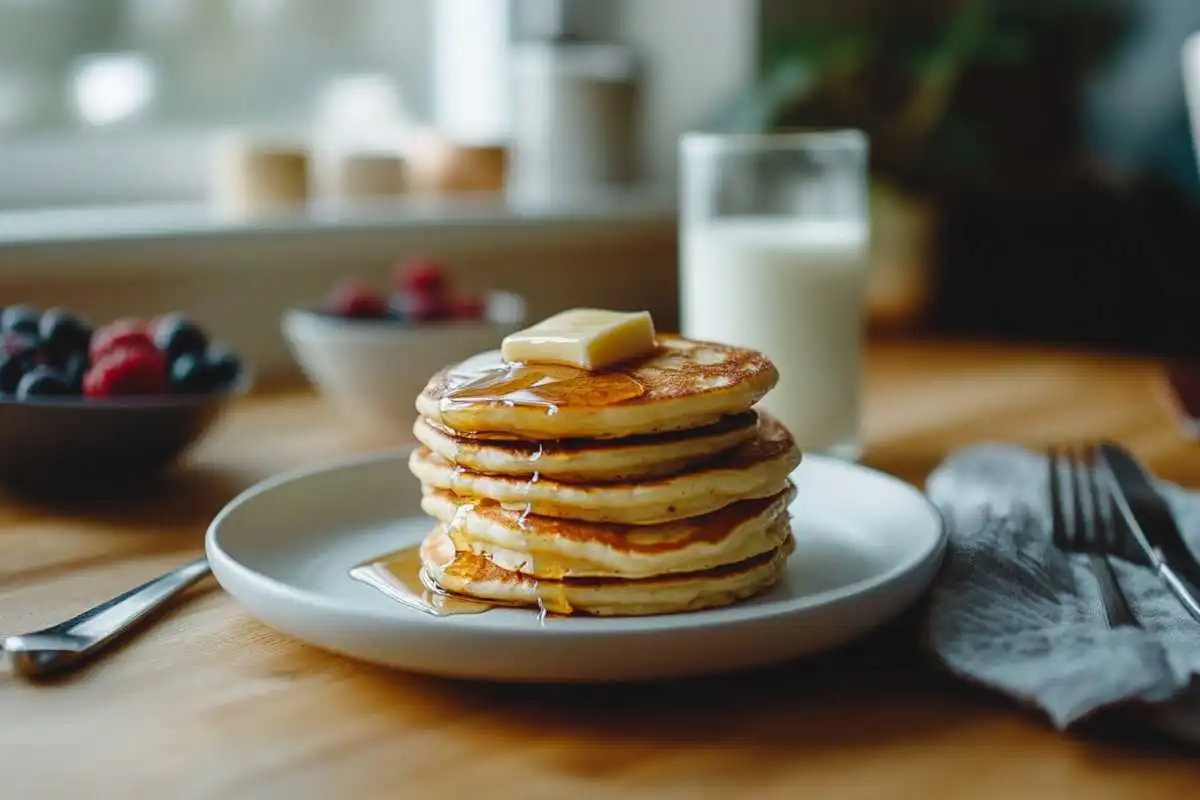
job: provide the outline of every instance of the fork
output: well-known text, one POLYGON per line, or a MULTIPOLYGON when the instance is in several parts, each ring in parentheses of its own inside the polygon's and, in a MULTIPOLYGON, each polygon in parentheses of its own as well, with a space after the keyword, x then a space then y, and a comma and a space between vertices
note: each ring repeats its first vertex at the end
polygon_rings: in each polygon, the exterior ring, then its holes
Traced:
POLYGON ((1120 585, 1109 556, 1120 550, 1120 533, 1112 511, 1109 494, 1098 474, 1098 460, 1095 448, 1089 444, 1076 450, 1050 447, 1047 454, 1050 501, 1052 514, 1052 538, 1054 546, 1062 552, 1086 554, 1090 569, 1098 584, 1104 612, 1110 628, 1140 626, 1120 585))
MULTIPOLYGON (((1050 448, 1047 453, 1052 516, 1052 537, 1054 546, 1062 552, 1085 554, 1099 586, 1105 615, 1110 628, 1126 627, 1143 628, 1131 609, 1109 559, 1111 555, 1126 553, 1129 549, 1128 535, 1118 527, 1103 479, 1098 473, 1099 461, 1094 446, 1084 445, 1077 454, 1069 449, 1050 448)), ((1161 729, 1187 742, 1200 743, 1200 692, 1195 689, 1174 705, 1150 708, 1150 719, 1161 729)))

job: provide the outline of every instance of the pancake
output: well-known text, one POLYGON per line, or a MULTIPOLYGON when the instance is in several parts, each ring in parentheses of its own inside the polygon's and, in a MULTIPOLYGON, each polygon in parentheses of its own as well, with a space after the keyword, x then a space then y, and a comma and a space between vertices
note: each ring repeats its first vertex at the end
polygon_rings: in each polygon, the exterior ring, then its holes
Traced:
POLYGON ((424 491, 445 490, 464 498, 492 499, 501 505, 539 515, 596 522, 649 525, 707 514, 737 501, 774 496, 786 489, 789 475, 800 463, 801 455, 787 429, 772 417, 760 412, 756 438, 695 469, 648 481, 587 485, 571 484, 549 479, 488 475, 458 467, 423 446, 414 450, 409 460, 410 469, 422 483, 424 491))
POLYGON ((775 386, 779 372, 765 356, 753 350, 662 335, 656 353, 604 371, 590 372, 570 367, 534 364, 506 365, 498 350, 476 356, 433 376, 415 403, 421 416, 459 434, 499 434, 518 439, 540 441, 578 438, 609 439, 690 429, 713 424, 725 416, 745 412, 775 386))
POLYGON ((724 418, 711 426, 653 436, 639 436, 601 441, 578 439, 539 443, 469 439, 420 418, 414 424, 413 433, 420 442, 447 461, 485 474, 527 476, 536 473, 542 477, 570 483, 600 483, 630 481, 667 475, 724 452, 754 438, 758 418, 753 411, 724 418))
POLYGON ((777 548, 744 561, 710 570, 633 580, 588 578, 571 578, 554 581, 542 580, 503 569, 474 553, 458 552, 443 526, 439 525, 421 545, 421 558, 425 569, 433 580, 444 589, 455 594, 505 605, 541 607, 552 613, 576 613, 603 616, 628 616, 678 613, 729 605, 757 594, 775 584, 783 574, 787 558, 795 547, 790 536, 777 548))
POLYGON ((591 577, 643 578, 679 572, 697 572, 741 561, 779 547, 790 532, 788 507, 795 493, 791 486, 774 497, 736 502, 708 515, 658 525, 634 526, 583 522, 531 515, 501 507, 493 501, 476 501, 461 505, 462 499, 442 490, 425 494, 421 508, 446 526, 457 549, 483 556, 501 568, 538 578, 591 577))

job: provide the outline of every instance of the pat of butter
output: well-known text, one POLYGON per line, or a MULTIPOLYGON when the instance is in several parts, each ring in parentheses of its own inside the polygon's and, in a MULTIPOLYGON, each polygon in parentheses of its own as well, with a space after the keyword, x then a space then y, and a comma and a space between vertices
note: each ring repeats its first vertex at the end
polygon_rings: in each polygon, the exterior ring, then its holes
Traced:
POLYGON ((648 312, 621 312, 582 308, 561 312, 526 329, 507 336, 502 343, 501 354, 505 361, 567 365, 591 371, 600 370, 617 363, 653 352, 657 346, 652 318, 648 312))

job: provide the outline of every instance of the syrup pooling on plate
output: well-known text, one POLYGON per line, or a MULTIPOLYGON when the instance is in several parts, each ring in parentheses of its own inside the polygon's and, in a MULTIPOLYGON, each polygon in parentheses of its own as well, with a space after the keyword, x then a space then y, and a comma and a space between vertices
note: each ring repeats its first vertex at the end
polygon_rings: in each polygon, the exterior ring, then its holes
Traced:
MULTIPOLYGON (((419 544, 372 559, 350 570, 351 577, 372 587, 405 606, 435 616, 481 613, 502 604, 465 597, 449 591, 437 583, 423 563, 419 544)), ((526 574, 534 582, 539 618, 543 622, 548 615, 570 615, 575 611, 566 597, 566 589, 561 579, 569 574, 569 566, 553 556, 530 553, 526 574)), ((447 572, 454 572, 465 563, 458 554, 474 554, 465 530, 466 517, 474 507, 473 503, 465 502, 460 504, 445 528, 447 536, 454 547, 455 558, 446 568, 447 572)), ((525 521, 531 510, 530 506, 524 506, 519 521, 520 528, 526 529, 525 521)), ((538 480, 535 472, 531 480, 538 480)))
POLYGON ((362 564, 352 569, 350 573, 351 577, 377 589, 390 598, 410 608, 435 616, 448 616, 462 614, 477 614, 489 610, 494 604, 452 594, 445 591, 430 577, 421 560, 420 545, 413 545, 362 564))
POLYGON ((646 393, 646 388, 631 375, 618 369, 592 373, 576 367, 545 364, 510 363, 503 361, 498 350, 466 360, 449 374, 449 385, 439 407, 443 422, 456 431, 473 434, 477 429, 475 410, 481 406, 495 404, 539 408, 553 416, 561 406, 597 407, 616 404, 639 398, 646 393))

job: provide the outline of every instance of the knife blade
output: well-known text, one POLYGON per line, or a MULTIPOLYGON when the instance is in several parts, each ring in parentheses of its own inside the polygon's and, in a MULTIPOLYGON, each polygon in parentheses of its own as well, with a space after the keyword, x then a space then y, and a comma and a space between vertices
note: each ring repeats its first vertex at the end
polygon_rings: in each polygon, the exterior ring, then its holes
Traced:
POLYGON ((1187 543, 1178 527, 1171 509, 1155 485, 1151 474, 1128 450, 1114 443, 1105 443, 1099 448, 1119 486, 1128 499, 1132 512, 1151 544, 1159 549, 1175 569, 1195 584, 1200 585, 1200 561, 1187 543))
POLYGON ((1151 474, 1129 451, 1114 443, 1103 443, 1098 450, 1115 484, 1114 498, 1132 532, 1156 569, 1174 592, 1181 588, 1190 596, 1179 598, 1192 612, 1196 603, 1196 586, 1200 586, 1200 560, 1188 545, 1179 529, 1169 506, 1154 484, 1151 474), (1175 586, 1176 574, 1185 578, 1192 586, 1175 586))

